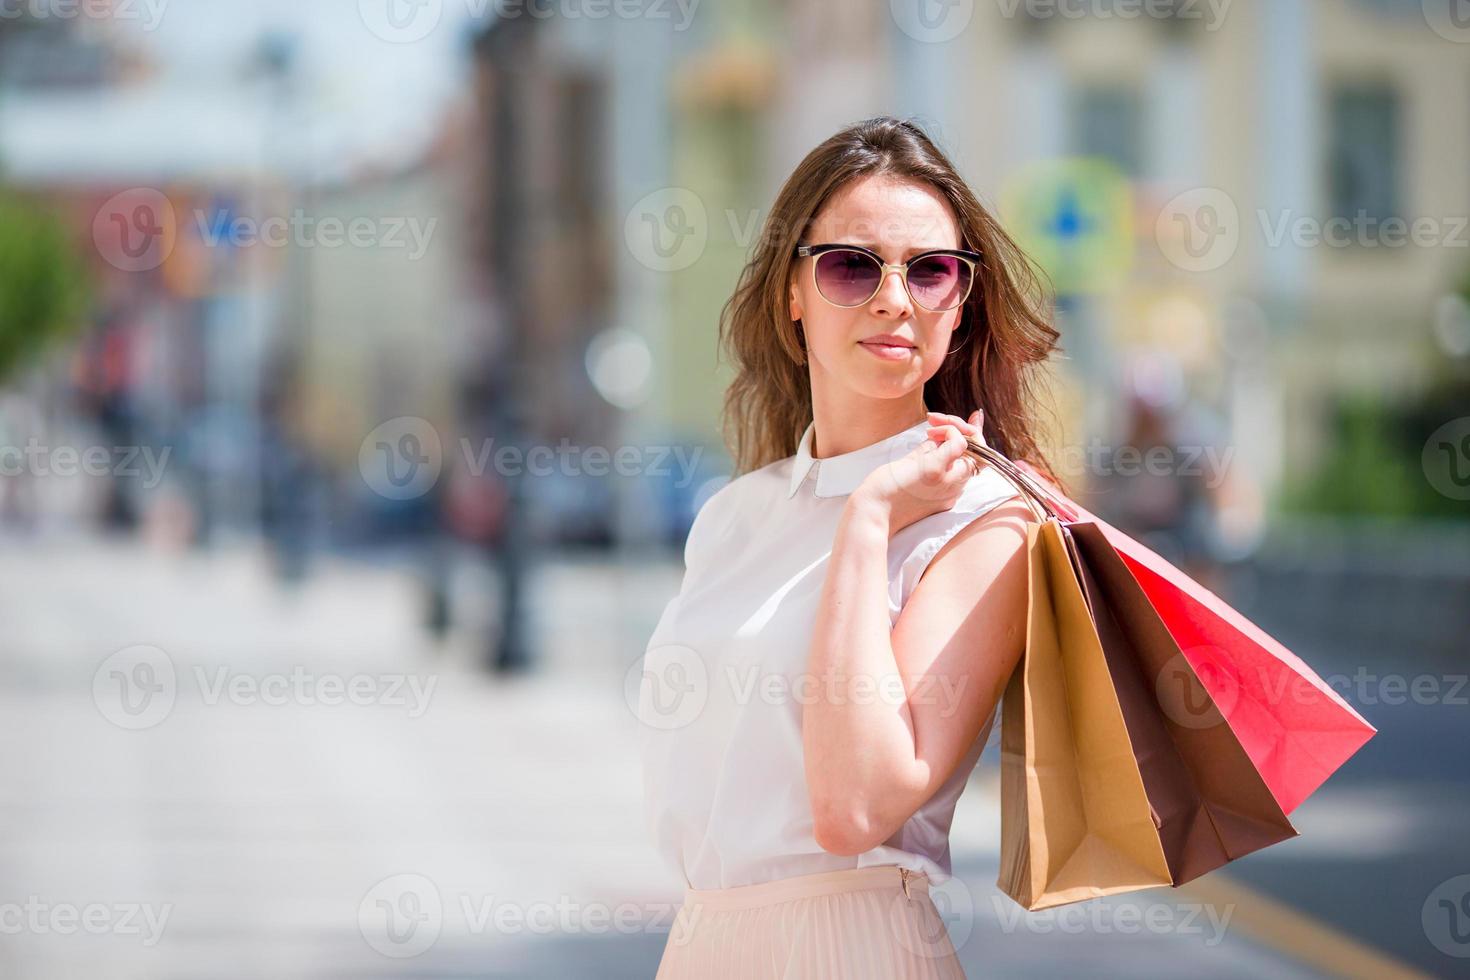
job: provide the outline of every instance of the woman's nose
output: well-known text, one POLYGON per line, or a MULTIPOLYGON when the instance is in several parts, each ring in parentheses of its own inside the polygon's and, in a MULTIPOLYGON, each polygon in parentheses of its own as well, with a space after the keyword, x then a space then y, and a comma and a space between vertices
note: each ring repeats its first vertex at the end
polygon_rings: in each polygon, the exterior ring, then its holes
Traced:
POLYGON ((886 270, 879 288, 872 301, 875 311, 887 315, 907 315, 910 311, 910 300, 902 276, 898 270, 886 270))

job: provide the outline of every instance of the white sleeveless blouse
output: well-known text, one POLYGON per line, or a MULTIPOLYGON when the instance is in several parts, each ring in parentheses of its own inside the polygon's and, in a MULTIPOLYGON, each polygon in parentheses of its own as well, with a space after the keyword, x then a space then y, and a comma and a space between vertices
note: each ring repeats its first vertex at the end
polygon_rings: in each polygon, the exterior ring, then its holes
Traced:
MULTIPOLYGON (((926 438, 927 420, 867 447, 819 460, 810 456, 814 425, 808 424, 795 454, 729 481, 703 505, 693 523, 684 548, 685 571, 679 593, 666 605, 643 656, 639 711, 646 819, 659 853, 689 888, 731 888, 796 875, 888 864, 925 871, 936 884, 951 876, 948 835, 956 803, 994 724, 994 712, 949 780, 887 842, 856 856, 826 853, 815 841, 804 770, 801 731, 802 705, 822 688, 805 683, 809 645, 836 529, 846 498, 872 470, 907 453, 926 438)), ((890 624, 897 618, 931 559, 960 529, 1018 492, 988 466, 970 480, 954 507, 904 527, 890 538, 888 559, 890 624)), ((871 696, 892 697, 878 687, 871 696)))

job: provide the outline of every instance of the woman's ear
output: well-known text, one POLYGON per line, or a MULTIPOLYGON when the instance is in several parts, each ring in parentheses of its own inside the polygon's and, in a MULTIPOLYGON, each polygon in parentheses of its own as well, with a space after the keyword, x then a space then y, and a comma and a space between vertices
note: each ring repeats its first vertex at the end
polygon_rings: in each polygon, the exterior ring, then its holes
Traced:
POLYGON ((796 286, 793 282, 789 288, 789 306, 790 318, 793 322, 802 318, 802 311, 800 302, 798 298, 796 286))

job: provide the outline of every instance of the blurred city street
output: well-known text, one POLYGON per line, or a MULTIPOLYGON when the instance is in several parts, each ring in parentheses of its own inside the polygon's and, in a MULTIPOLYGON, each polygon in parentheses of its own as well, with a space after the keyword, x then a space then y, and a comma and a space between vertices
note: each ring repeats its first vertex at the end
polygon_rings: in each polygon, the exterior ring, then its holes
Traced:
MULTIPOLYGON (((625 698, 624 676, 640 650, 635 638, 677 582, 677 566, 552 562, 539 570, 532 621, 548 657, 534 674, 497 682, 472 668, 473 649, 457 635, 437 645, 420 626, 419 585, 410 570, 335 559, 291 593, 278 588, 256 550, 241 545, 198 556, 169 556, 132 542, 6 539, 7 553, 24 544, 35 561, 0 565, 0 708, 6 752, 0 755, 0 908, 106 906, 118 926, 91 935, 74 921, 8 936, 0 947, 0 974, 9 977, 651 977, 681 894, 673 872, 658 863, 641 825, 635 718, 625 698), (103 663, 134 644, 166 653, 177 695, 164 713, 120 715, 103 663), (420 930, 395 930, 372 917, 378 901, 424 916, 420 930), (323 682, 366 684, 350 699, 323 682), (271 687, 268 678, 305 678, 271 687)), ((1299 977, 1327 975, 1258 940, 1270 913, 1224 889, 1201 901, 1185 889, 1026 915, 993 887, 999 831, 993 745, 960 806, 953 841, 957 878, 935 892, 970 976, 1299 977)), ((1335 880, 1303 881, 1298 869, 1335 860, 1359 887, 1384 877, 1362 877, 1363 862, 1424 848, 1432 831, 1446 847, 1463 847, 1461 797, 1401 819, 1433 798, 1434 786, 1384 807, 1368 806, 1385 784, 1325 789, 1299 817, 1305 837, 1237 865, 1282 871, 1308 902, 1330 907, 1335 880)))
MULTIPOLYGON (((1157 0, 565 2, 0 1, 0 980, 653 976, 683 891, 643 813, 638 691, 664 678, 641 661, 673 595, 695 518, 728 481, 790 454, 823 403, 856 428, 908 398, 918 411, 983 409, 993 448, 1055 473, 1066 493, 1297 654, 1353 711, 1313 687, 1265 686, 1242 702, 1226 683, 1171 715, 1169 699, 1239 636, 1176 620, 1151 631, 1173 659, 1127 732, 1163 850, 1192 844, 1158 818, 1169 789, 1198 800, 1215 756, 1186 775, 1143 746, 1155 716, 1178 749, 1198 720, 1231 721, 1222 752, 1251 762, 1301 835, 1286 840, 1280 813, 1212 819, 1277 827, 1277 842, 1185 884, 1027 914, 1000 890, 998 735, 974 772, 952 828, 954 876, 935 896, 971 977, 1394 977, 1466 975, 1470 956, 1470 253, 1470 28, 1466 0, 1157 0), (898 174, 955 223, 957 253, 904 217, 822 231, 852 184, 898 174), (822 286, 817 264, 840 258, 879 284, 937 254, 950 303, 918 303, 907 273, 855 306, 822 286), (925 343, 870 362, 877 320, 919 338, 953 328, 959 345, 925 343), (851 377, 805 343, 822 321, 861 364, 851 377), (811 316, 769 301, 789 288, 817 304, 811 316)), ((1262 679, 1284 660, 1242 630, 1220 677, 1262 679)))

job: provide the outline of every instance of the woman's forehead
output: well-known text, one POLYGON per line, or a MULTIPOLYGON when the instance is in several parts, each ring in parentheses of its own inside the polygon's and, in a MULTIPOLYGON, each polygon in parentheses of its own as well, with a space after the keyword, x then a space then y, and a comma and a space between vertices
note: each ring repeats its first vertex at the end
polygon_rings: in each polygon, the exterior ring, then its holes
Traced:
POLYGON ((862 244, 883 253, 893 250, 912 253, 934 248, 954 248, 959 246, 958 227, 948 202, 938 190, 925 183, 885 177, 870 176, 857 179, 833 195, 821 210, 813 224, 812 241, 862 244))

